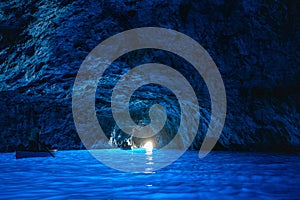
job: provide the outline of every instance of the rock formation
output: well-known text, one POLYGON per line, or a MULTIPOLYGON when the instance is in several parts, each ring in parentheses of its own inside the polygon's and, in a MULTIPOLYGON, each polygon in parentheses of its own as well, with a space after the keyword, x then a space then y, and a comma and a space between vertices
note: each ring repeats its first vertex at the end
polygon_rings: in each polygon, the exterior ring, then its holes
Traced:
MULTIPOLYGON (((77 72, 82 62, 89 52, 102 41, 119 32, 139 27, 162 27, 177 30, 193 38, 206 49, 217 65, 225 84, 227 96, 227 115, 223 132, 215 149, 221 149, 254 151, 258 150, 269 151, 283 151, 299 150, 300 144, 300 66, 300 4, 296 1, 264 1, 256 2, 249 0, 238 1, 210 0, 195 1, 186 0, 174 1, 102 0, 65 0, 59 1, 31 0, 25 1, 13 0, 0 3, 0 152, 13 151, 18 144, 22 143, 26 144, 30 129, 39 124, 43 127, 41 139, 61 149, 79 149, 84 148, 76 132, 72 115, 72 89, 77 72)), ((198 149, 205 135, 210 118, 210 98, 205 84, 201 78, 185 60, 167 52, 146 49, 129 53, 119 58, 105 74, 99 82, 96 98, 96 108, 99 121, 108 137, 116 126, 111 114, 110 103, 111 91, 119 78, 131 67, 150 62, 158 62, 171 66, 183 74, 189 81, 198 95, 201 117, 198 133, 190 149, 198 149)), ((176 133, 178 124, 180 120, 178 104, 174 95, 165 88, 155 85, 146 85, 135 92, 130 106, 131 114, 136 123, 149 124, 149 105, 160 103, 166 107, 168 120, 162 132, 155 137, 158 146, 165 146, 176 133)), ((122 139, 126 137, 120 130, 116 130, 122 139)), ((136 143, 142 143, 137 138, 136 143)))

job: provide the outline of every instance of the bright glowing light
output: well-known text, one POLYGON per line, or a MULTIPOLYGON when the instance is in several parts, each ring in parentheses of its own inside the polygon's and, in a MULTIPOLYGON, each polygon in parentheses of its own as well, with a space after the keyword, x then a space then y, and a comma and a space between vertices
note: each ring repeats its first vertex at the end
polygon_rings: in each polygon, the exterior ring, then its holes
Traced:
POLYGON ((153 146, 152 142, 149 141, 145 143, 144 147, 146 150, 146 152, 152 152, 153 148, 153 146))

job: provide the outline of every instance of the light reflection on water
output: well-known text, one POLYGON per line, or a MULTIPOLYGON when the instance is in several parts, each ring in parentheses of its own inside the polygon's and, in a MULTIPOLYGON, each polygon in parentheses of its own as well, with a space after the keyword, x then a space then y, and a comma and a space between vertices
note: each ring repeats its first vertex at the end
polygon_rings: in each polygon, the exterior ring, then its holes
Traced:
MULTIPOLYGON (((151 168, 155 162, 163 162, 163 157, 143 154, 147 165, 145 173, 125 173, 107 167, 99 162, 86 151, 61 151, 56 154, 56 158, 33 158, 16 160, 13 153, 0 154, 0 199, 18 198, 25 199, 43 198, 50 199, 64 198, 79 199, 85 198, 110 199, 151 199, 155 198, 162 199, 197 199, 201 198, 208 199, 224 199, 247 198, 272 199, 297 199, 300 194, 300 156, 260 153, 211 152, 205 159, 198 159, 198 152, 188 151, 178 160, 166 168, 153 172, 151 168)), ((115 151, 97 150, 103 154, 111 154, 115 151)))
POLYGON ((138 148, 133 150, 126 150, 126 151, 118 149, 111 149, 95 150, 89 151, 96 159, 100 161, 104 164, 114 169, 125 172, 149 172, 157 170, 162 168, 172 163, 170 160, 176 159, 178 155, 180 155, 185 152, 178 150, 167 150, 163 149, 161 150, 155 149, 150 152, 142 148, 138 148))

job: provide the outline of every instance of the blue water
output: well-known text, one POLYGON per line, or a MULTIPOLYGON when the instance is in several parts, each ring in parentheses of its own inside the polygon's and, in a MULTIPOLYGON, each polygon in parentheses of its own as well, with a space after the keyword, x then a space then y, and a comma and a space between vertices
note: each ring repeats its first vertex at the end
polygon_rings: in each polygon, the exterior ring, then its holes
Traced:
POLYGON ((177 161, 165 168, 151 173, 124 173, 103 165, 86 151, 61 151, 56 153, 56 158, 32 158, 15 160, 15 153, 6 153, 0 154, 0 199, 38 199, 42 198, 47 199, 176 199, 274 199, 300 199, 300 156, 279 154, 257 153, 217 152, 211 152, 206 158, 199 160, 197 151, 188 151, 177 161))

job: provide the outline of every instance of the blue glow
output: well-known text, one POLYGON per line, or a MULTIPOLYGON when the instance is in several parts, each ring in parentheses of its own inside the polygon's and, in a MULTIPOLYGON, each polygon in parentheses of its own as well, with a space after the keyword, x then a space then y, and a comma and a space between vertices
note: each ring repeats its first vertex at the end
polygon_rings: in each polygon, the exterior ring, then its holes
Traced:
POLYGON ((300 156, 274 154, 256 153, 213 152, 203 159, 199 161, 197 151, 188 151, 177 161, 168 167, 158 171, 149 173, 123 173, 107 167, 97 161, 86 151, 58 151, 55 158, 33 158, 16 160, 13 153, 0 154, 0 181, 0 197, 5 199, 16 198, 22 199, 41 198, 55 199, 60 198, 81 198, 120 199, 124 198, 141 199, 172 199, 176 198, 193 199, 234 199, 239 198, 254 199, 258 198, 262 199, 289 199, 299 197, 300 193, 299 189, 300 179, 300 156))

